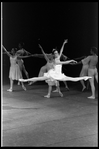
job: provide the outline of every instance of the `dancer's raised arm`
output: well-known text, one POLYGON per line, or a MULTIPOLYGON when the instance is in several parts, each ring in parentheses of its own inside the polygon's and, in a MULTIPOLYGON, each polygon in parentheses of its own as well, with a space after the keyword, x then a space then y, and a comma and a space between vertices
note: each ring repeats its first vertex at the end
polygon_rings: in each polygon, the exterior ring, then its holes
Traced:
POLYGON ((6 48, 2 45, 3 48, 6 53, 9 57, 13 55, 9 54, 11 53, 7 51, 6 48))
POLYGON ((64 45, 68 42, 67 38, 63 43, 63 44, 60 51, 59 58, 61 57, 64 47, 64 45))
POLYGON ((39 47, 40 47, 43 54, 47 62, 49 61, 49 60, 43 49, 39 43, 39 47))

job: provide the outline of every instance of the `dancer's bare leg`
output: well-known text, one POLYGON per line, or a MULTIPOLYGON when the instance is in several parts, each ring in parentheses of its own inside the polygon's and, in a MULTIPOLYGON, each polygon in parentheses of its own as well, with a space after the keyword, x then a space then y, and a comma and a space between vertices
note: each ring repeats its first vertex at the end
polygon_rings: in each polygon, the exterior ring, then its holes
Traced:
POLYGON ((49 78, 45 77, 47 76, 43 76, 41 77, 35 77, 28 79, 19 79, 20 82, 24 82, 33 81, 34 82, 39 81, 43 81, 49 78))
POLYGON ((63 95, 61 91, 60 90, 59 81, 57 81, 57 88, 60 96, 63 97, 63 95))
POLYGON ((13 81, 10 77, 10 89, 9 89, 6 91, 12 92, 13 90, 13 81))
POLYGON ((85 84, 83 80, 80 81, 83 87, 82 90, 83 92, 86 88, 85 84))
POLYGON ((22 87, 26 92, 26 87, 25 87, 23 82, 21 82, 22 87))
MULTIPOLYGON (((80 80, 81 83, 83 88, 82 89, 83 92, 86 88, 85 84, 83 80, 80 80)), ((85 76, 84 70, 82 70, 80 74, 80 78, 81 77, 85 76)))
POLYGON ((43 97, 45 97, 50 98, 52 89, 52 87, 53 86, 49 85, 48 92, 48 94, 43 97))
POLYGON ((66 81, 63 81, 64 85, 65 83, 65 87, 68 91, 69 89, 69 88, 66 81))
MULTIPOLYGON (((24 64, 22 68, 22 69, 25 74, 27 79, 29 79, 29 75, 25 68, 24 64)), ((30 83, 29 81, 28 83, 30 83)))
POLYGON ((76 82, 81 80, 85 80, 85 81, 93 77, 88 76, 78 77, 76 77, 72 78, 74 77, 69 77, 67 76, 62 79, 59 80, 61 81, 65 80, 63 81, 71 81, 76 82))
MULTIPOLYGON (((56 88, 53 92, 59 92, 57 85, 56 88)), ((59 81, 57 81, 57 82, 59 86, 59 81)))
POLYGON ((96 73, 94 72, 94 70, 89 70, 89 73, 88 74, 89 76, 92 76, 92 78, 91 79, 89 79, 90 85, 91 86, 92 95, 89 97, 88 98, 90 98, 90 99, 95 99, 95 85, 94 85, 94 76, 98 84, 98 73, 97 72, 96 73), (95 73, 95 74, 94 74, 95 73))
POLYGON ((90 81, 91 91, 92 91, 92 95, 89 97, 87 98, 94 99, 95 99, 95 88, 94 81, 94 77, 93 77, 88 81, 90 81))
POLYGON ((89 79, 87 82, 87 90, 89 87, 89 79))

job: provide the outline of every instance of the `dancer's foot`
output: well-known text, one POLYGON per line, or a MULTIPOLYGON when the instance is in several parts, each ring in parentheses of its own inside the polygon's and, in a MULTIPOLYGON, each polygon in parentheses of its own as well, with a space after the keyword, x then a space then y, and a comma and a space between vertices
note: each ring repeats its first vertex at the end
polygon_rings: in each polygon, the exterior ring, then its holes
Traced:
POLYGON ((50 98, 50 95, 48 95, 50 94, 46 95, 43 97, 50 98))
POLYGON ((85 87, 83 87, 82 92, 87 88, 85 87))
POLYGON ((12 92, 13 90, 12 89, 8 89, 7 91, 12 92))
POLYGON ((26 87, 24 86, 22 86, 23 90, 27 91, 26 90, 26 87))
POLYGON ((95 96, 89 96, 91 97, 87 97, 90 99, 95 99, 95 96))
POLYGON ((58 92, 58 89, 57 89, 52 92, 58 92))
POLYGON ((59 92, 60 96, 63 97, 63 96, 62 92, 59 92))
POLYGON ((27 82, 27 80, 25 79, 19 79, 20 82, 27 82))
POLYGON ((93 77, 86 76, 84 79, 85 81, 92 78, 93 77))

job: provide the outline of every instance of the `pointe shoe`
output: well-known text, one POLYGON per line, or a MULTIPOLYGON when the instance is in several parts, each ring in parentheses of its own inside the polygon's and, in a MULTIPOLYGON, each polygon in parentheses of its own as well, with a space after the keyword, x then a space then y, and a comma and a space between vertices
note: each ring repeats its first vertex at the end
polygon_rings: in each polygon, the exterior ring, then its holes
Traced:
POLYGON ((93 96, 91 96, 87 98, 91 99, 95 99, 95 97, 93 96))
POLYGON ((83 87, 82 92, 87 88, 85 87, 83 87))
POLYGON ((60 91, 59 93, 62 98, 63 96, 63 95, 60 91))
POLYGON ((54 92, 58 92, 57 88, 56 90, 52 91, 54 92))
POLYGON ((12 89, 8 89, 7 91, 12 92, 13 90, 12 89))
POLYGON ((26 87, 24 86, 22 86, 23 90, 27 91, 26 90, 26 87))
POLYGON ((50 98, 50 95, 46 95, 43 97, 50 98))

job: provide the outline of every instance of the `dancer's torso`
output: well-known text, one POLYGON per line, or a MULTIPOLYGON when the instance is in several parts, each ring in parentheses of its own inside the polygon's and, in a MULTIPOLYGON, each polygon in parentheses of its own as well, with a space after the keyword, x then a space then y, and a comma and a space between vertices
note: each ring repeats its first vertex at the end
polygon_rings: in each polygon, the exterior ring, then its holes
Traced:
POLYGON ((14 57, 11 56, 10 58, 10 62, 11 66, 15 66, 17 63, 17 57, 16 56, 14 57))
POLYGON ((60 74, 62 70, 62 66, 63 65, 59 64, 56 63, 60 62, 59 58, 55 58, 55 63, 54 68, 56 73, 60 74))
POLYGON ((98 56, 96 55, 92 56, 90 56, 89 69, 95 69, 98 61, 98 56))

